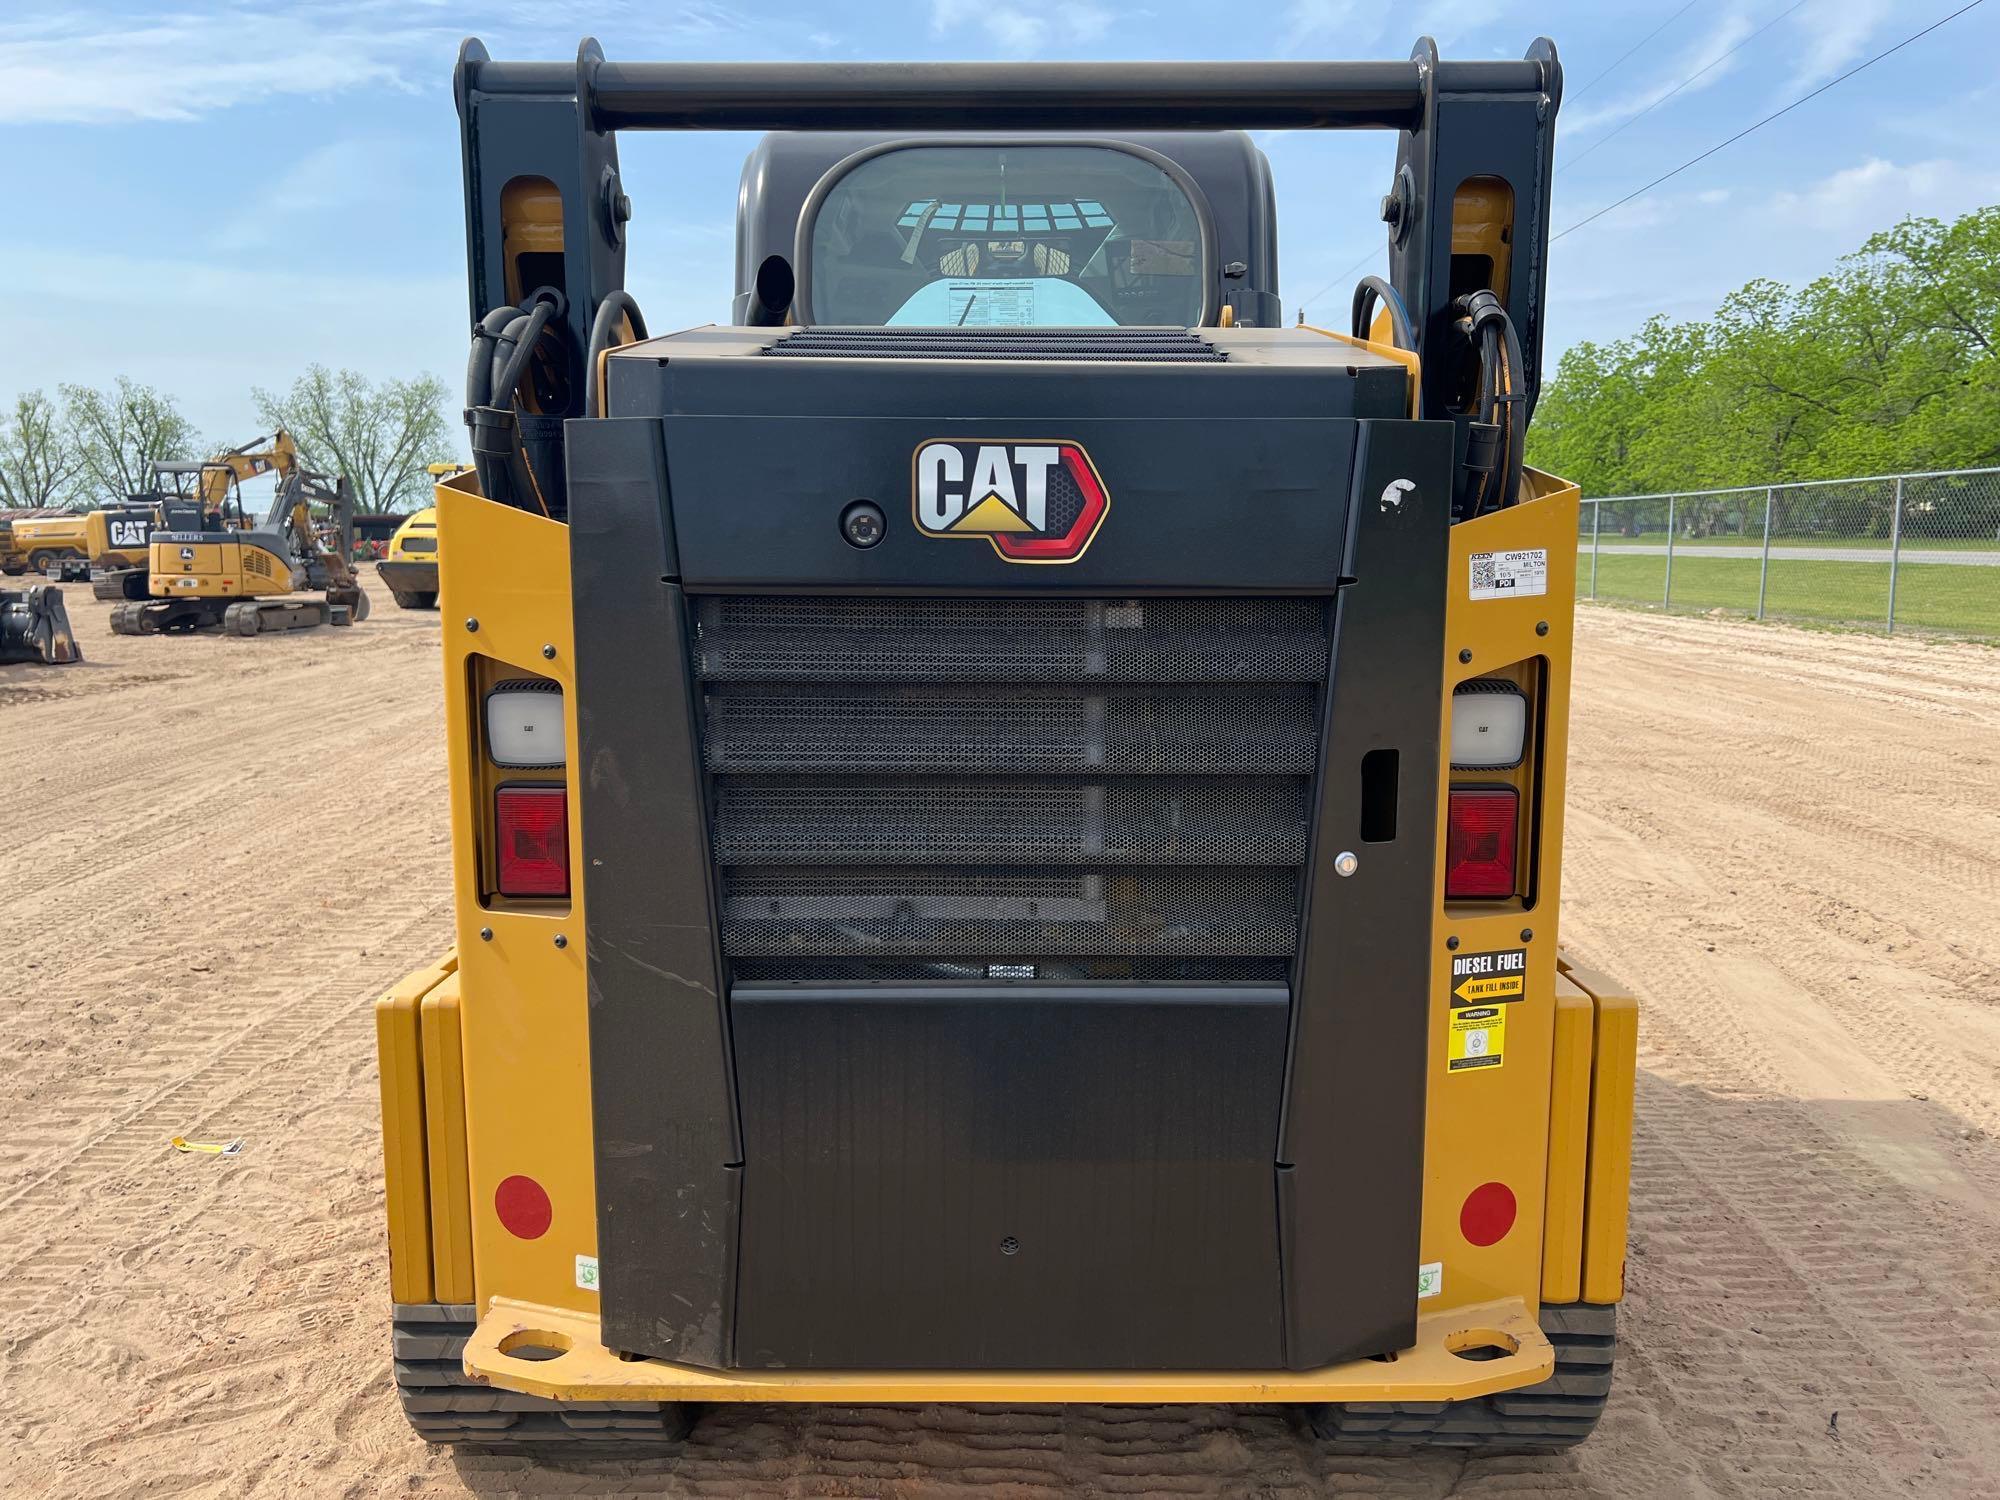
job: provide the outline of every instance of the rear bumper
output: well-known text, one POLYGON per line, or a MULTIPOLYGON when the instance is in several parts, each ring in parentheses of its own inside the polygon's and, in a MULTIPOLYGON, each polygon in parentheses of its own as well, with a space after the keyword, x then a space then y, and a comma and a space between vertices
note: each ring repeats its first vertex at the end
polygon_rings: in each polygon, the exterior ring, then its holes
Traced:
POLYGON ((392 590, 402 592, 436 592, 439 588, 439 574, 437 561, 384 560, 377 565, 381 580, 392 590))
POLYGON ((1510 1298, 1427 1314, 1418 1319, 1416 1344, 1391 1361, 1361 1359, 1310 1371, 833 1371, 797 1369, 714 1371, 649 1359, 627 1360, 602 1345, 596 1317, 499 1297, 480 1319, 464 1350, 464 1373, 473 1380, 510 1391, 562 1401, 815 1402, 838 1403, 1243 1403, 1457 1401, 1533 1384, 1550 1376, 1556 1362, 1553 1347, 1524 1301, 1510 1298), (536 1358, 516 1358, 508 1350, 533 1350, 536 1358), (1479 1358, 1461 1358, 1457 1350, 1479 1350, 1479 1358), (563 1351, 552 1359, 540 1356, 551 1347, 563 1351), (1511 1352, 1485 1357, 1494 1348, 1511 1352))

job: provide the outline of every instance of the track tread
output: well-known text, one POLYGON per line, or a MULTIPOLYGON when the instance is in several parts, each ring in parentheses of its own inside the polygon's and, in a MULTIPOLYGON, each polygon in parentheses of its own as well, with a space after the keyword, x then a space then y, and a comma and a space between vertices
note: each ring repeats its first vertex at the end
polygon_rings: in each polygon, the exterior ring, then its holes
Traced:
POLYGON ((1576 1445, 1593 1431, 1607 1403, 1615 1345, 1615 1306, 1573 1305, 1543 1307, 1540 1323, 1557 1351, 1553 1376, 1532 1386, 1460 1402, 1386 1402, 1323 1404, 1306 1408, 1307 1420, 1315 1436, 1337 1446, 1367 1448, 1458 1447, 1517 1452, 1551 1451, 1576 1445))
POLYGON ((470 1380, 462 1370, 462 1349, 476 1321, 471 1307, 397 1305, 393 1331, 394 1370, 399 1399, 412 1428, 429 1443, 479 1446, 488 1449, 546 1451, 553 1446, 570 1445, 597 1450, 631 1448, 655 1449, 679 1442, 693 1422, 693 1409, 683 1404, 637 1402, 565 1403, 504 1391, 470 1380))

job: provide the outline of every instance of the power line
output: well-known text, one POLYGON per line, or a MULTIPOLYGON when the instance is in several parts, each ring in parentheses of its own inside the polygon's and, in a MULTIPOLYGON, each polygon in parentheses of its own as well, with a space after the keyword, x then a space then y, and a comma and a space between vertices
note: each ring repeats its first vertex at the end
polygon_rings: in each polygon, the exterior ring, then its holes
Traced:
MULTIPOLYGON (((1579 96, 1614 71, 1695 6, 1701 0, 1689 0, 1681 7, 1580 88, 1567 95, 1572 99, 1579 96)), ((1378 252, 1371 250, 1358 259, 1353 265, 1330 280, 1309 298, 1298 304, 1301 311, 1317 302, 1328 291, 1368 264, 1378 252)))
POLYGON ((1700 0, 1690 0, 1603 70, 1569 96, 1572 99, 1579 97, 1604 79, 1696 5, 1700 0))
POLYGON ((1796 0, 1792 5, 1668 91, 1620 124, 1582 152, 1562 164, 1565 170, 1573 168, 1633 124, 1677 95, 1802 7, 1808 0, 1796 0))
POLYGON ((1967 4, 1878 53, 1839 76, 1819 86, 1628 194, 1598 210, 1551 237, 1552 244, 1638 198, 1804 104, 1981 5, 1985 0, 1972 0, 1967 4))
POLYGON ((1298 304, 1301 313, 1334 287, 1342 283, 1380 254, 1386 253, 1386 245, 1367 252, 1349 267, 1332 278, 1313 296, 1298 304))

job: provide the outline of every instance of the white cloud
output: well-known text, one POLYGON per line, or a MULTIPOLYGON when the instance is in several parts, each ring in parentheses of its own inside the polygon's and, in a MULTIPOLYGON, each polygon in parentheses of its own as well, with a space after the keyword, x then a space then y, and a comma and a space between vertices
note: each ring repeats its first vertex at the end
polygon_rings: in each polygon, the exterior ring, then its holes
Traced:
POLYGON ((1965 164, 1945 158, 1902 164, 1871 157, 1856 165, 1834 172, 1801 191, 1776 193, 1770 200, 1770 212, 1777 217, 1821 230, 1838 232, 1855 240, 1911 214, 1954 215, 2000 195, 2000 173, 1970 169, 1965 164))
MULTIPOLYGON (((114 17, 77 5, 0 21, 0 124, 184 121, 234 105, 280 96, 325 96, 361 88, 442 89, 460 39, 477 29, 485 32, 496 56, 507 56, 519 42, 525 55, 572 56, 576 36, 544 5, 505 0, 475 8, 439 0, 311 0, 282 11, 244 0, 194 8, 157 0, 148 8, 114 17)), ((663 5, 636 0, 603 0, 593 15, 630 46, 669 54, 720 46, 739 48, 751 22, 731 0, 680 0, 663 5)), ((829 32, 817 32, 812 44, 823 48, 838 40, 829 32)))
POLYGON ((932 0, 930 30, 934 36, 945 37, 969 30, 1002 55, 1013 58, 1040 56, 1052 48, 1061 49, 1096 42, 1109 31, 1113 13, 1082 0, 1077 3, 1062 3, 1058 0, 1017 0, 1004 6, 983 3, 979 0, 932 0))
POLYGON ((339 10, 307 9, 281 14, 240 5, 112 18, 79 11, 53 12, 0 25, 0 122, 97 123, 142 120, 186 120, 228 105, 284 94, 327 94, 365 86, 408 87, 412 62, 429 78, 435 53, 455 40, 453 28, 423 25, 410 19, 410 7, 360 0, 339 10))
POLYGON ((371 138, 348 138, 313 149, 273 181, 246 195, 239 210, 216 228, 209 242, 217 252, 232 253, 264 248, 302 230, 305 221, 363 203, 392 185, 382 170, 385 160, 400 155, 399 143, 371 138))
POLYGON ((1290 53, 1311 52, 1350 57, 1380 55, 1385 37, 1393 45, 1388 55, 1403 56, 1403 49, 1422 34, 1436 38, 1443 56, 1469 56, 1477 52, 1509 57, 1521 55, 1526 38, 1480 49, 1469 39, 1502 18, 1500 0, 1428 0, 1416 5, 1402 0, 1288 0, 1281 31, 1284 50, 1290 53))
POLYGON ((1822 83, 1862 59, 1878 29, 1901 9, 1907 18, 1909 7, 1899 7, 1894 0, 1825 0, 1803 8, 1792 18, 1790 27, 1804 46, 1791 80, 1794 89, 1822 83))
POLYGON ((1575 135, 1628 119, 1657 105, 1677 91, 1683 97, 1706 90, 1731 75, 1739 65, 1737 57, 1723 58, 1752 32, 1750 22, 1739 13, 1726 15, 1690 46, 1681 50, 1651 81, 1603 103, 1565 109, 1559 120, 1564 134, 1575 135))

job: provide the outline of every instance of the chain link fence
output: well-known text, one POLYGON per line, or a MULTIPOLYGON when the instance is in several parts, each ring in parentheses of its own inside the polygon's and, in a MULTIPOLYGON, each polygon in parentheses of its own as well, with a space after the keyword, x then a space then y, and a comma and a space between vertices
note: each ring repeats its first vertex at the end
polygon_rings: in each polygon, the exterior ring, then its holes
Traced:
POLYGON ((1688 612, 1706 612, 2000 640, 2000 469, 1980 469, 1588 500, 1581 506, 1578 597, 1688 612))

